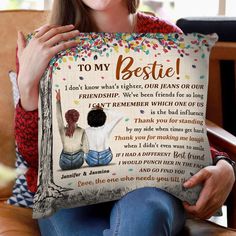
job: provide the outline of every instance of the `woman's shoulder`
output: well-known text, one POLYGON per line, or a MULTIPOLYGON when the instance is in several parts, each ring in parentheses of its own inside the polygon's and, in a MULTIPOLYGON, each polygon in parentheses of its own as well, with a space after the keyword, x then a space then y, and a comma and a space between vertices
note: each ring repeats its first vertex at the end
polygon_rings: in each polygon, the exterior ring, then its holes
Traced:
POLYGON ((182 33, 181 29, 179 28, 174 24, 164 19, 158 17, 153 14, 144 13, 142 12, 138 12, 137 15, 137 32, 140 33, 182 33))

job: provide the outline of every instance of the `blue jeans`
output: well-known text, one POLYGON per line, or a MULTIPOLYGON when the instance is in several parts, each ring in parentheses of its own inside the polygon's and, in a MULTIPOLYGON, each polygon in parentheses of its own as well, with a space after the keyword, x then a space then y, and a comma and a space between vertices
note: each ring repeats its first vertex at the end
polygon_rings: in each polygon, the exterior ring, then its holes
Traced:
POLYGON ((99 151, 89 150, 90 151, 86 154, 85 159, 86 163, 90 166, 95 166, 108 165, 111 161, 113 156, 110 148, 107 149, 103 151, 97 152, 99 151))
POLYGON ((170 194, 158 188, 146 187, 132 191, 117 201, 97 204, 88 206, 69 209, 64 209, 60 210, 52 216, 48 218, 38 220, 39 225, 42 236, 164 236, 177 235, 183 227, 185 223, 185 212, 183 207, 181 201, 170 194))
POLYGON ((81 167, 83 165, 84 161, 84 153, 83 151, 79 151, 73 154, 67 153, 62 150, 60 157, 59 164, 60 168, 63 170, 68 170, 77 169, 81 167))

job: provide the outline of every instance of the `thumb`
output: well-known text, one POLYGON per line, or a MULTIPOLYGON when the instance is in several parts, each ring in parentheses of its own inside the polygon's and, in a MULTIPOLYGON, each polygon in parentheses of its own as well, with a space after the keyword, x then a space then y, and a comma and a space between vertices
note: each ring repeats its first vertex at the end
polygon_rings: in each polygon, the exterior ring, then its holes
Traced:
POLYGON ((26 40, 22 32, 20 31, 18 31, 17 45, 18 47, 18 58, 20 57, 23 51, 26 46, 26 40))
POLYGON ((183 184, 184 187, 186 188, 190 188, 195 187, 195 186, 200 184, 205 181, 208 177, 209 175, 209 171, 206 170, 206 169, 202 169, 194 175, 183 184))

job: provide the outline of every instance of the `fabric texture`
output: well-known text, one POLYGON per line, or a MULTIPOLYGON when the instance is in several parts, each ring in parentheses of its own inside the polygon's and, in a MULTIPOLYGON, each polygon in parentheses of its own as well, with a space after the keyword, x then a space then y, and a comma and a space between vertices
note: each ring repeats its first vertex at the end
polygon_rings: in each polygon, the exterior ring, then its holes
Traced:
POLYGON ((126 195, 118 201, 116 201, 69 209, 62 209, 49 218, 38 220, 39 225, 42 236, 65 236, 69 235, 98 236, 125 236, 129 236, 140 235, 145 236, 156 235, 160 236, 165 235, 177 235, 184 225, 185 223, 185 213, 181 201, 168 193, 160 189, 147 187, 135 190, 126 195))
MULTIPOLYGON (((25 174, 20 174, 17 178, 13 187, 12 195, 7 201, 8 204, 18 206, 32 208, 33 204, 33 198, 34 194, 28 189, 28 187, 25 174)), ((19 96, 19 91, 17 83, 17 73, 13 71, 9 71, 9 78, 12 84, 12 93, 13 97, 14 107, 18 104, 20 95, 19 96)), ((18 150, 17 145, 16 148, 16 157, 15 168, 27 171, 28 167, 27 163, 21 155, 18 150)))
MULTIPOLYGON (((12 195, 7 201, 8 204, 17 206, 24 207, 32 208, 33 206, 33 199, 34 193, 30 192, 28 188, 26 180, 26 176, 23 174, 17 177, 15 184, 13 187, 13 190, 12 195)), ((16 150, 16 160, 15 167, 17 168, 26 170, 28 168, 27 164, 17 150, 17 147, 16 150)))
POLYGON ((14 106, 15 108, 17 104, 18 104, 20 96, 19 93, 18 85, 17 84, 17 73, 13 71, 9 71, 9 78, 12 84, 12 90, 13 98, 14 106))
POLYGON ((84 161, 84 152, 82 151, 77 152, 72 154, 62 151, 61 156, 60 154, 60 159, 59 164, 62 170, 70 170, 79 168, 83 165, 84 161))
POLYGON ((92 150, 91 150, 87 153, 85 157, 86 163, 90 166, 108 165, 111 161, 113 156, 111 151, 109 147, 108 149, 105 150, 100 152, 92 150))

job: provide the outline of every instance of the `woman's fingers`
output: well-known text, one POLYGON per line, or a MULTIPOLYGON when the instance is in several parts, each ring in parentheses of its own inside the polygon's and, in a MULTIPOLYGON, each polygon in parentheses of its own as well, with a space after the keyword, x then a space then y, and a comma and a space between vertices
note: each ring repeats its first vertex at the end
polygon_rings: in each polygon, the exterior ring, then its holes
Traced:
POLYGON ((227 198, 231 190, 234 183, 235 179, 232 166, 226 161, 223 160, 218 162, 216 166, 209 166, 204 168, 188 180, 184 185, 185 187, 190 188, 199 184, 204 184, 198 199, 195 205, 190 205, 184 202, 184 207, 187 212, 199 218, 205 219, 210 217, 214 213, 215 213, 218 208, 221 207, 227 198))
POLYGON ((74 25, 59 26, 46 25, 41 28, 32 42, 39 51, 44 55, 45 59, 47 62, 60 51, 63 50, 76 46, 78 44, 74 41, 71 41, 67 42, 68 40, 73 38, 79 35, 79 31, 77 30, 71 30, 74 29, 74 25), (61 45, 57 47, 54 46, 57 45, 61 45))
POLYGON ((211 192, 209 192, 209 186, 204 186, 200 194, 199 198, 196 203, 195 205, 191 205, 187 203, 184 203, 184 207, 186 211, 190 214, 198 217, 199 218, 203 218, 208 215, 214 212, 210 211, 210 210, 212 206, 212 202, 213 202, 211 198, 212 196, 211 192))
POLYGON ((52 25, 46 24, 35 30, 37 33, 35 34, 35 38, 39 38, 45 34, 47 32, 53 28, 58 27, 57 25, 52 25))
POLYGON ((45 42, 49 40, 53 37, 57 35, 65 33, 70 31, 74 29, 74 25, 67 25, 65 26, 53 27, 46 31, 45 32, 44 34, 39 37, 38 35, 37 38, 41 38, 40 39, 41 42, 45 42))
POLYGON ((26 46, 26 40, 22 32, 20 31, 18 31, 17 45, 18 49, 18 58, 20 57, 23 51, 26 46))
POLYGON ((61 41, 66 41, 75 37, 79 35, 79 31, 78 30, 74 30, 69 32, 63 33, 61 33, 54 36, 45 43, 46 46, 51 47, 58 43, 63 42, 61 41))
POLYGON ((74 41, 71 41, 63 42, 51 48, 52 54, 56 54, 61 51, 64 50, 68 49, 69 48, 74 47, 78 44, 77 42, 73 40, 74 41))

